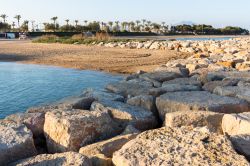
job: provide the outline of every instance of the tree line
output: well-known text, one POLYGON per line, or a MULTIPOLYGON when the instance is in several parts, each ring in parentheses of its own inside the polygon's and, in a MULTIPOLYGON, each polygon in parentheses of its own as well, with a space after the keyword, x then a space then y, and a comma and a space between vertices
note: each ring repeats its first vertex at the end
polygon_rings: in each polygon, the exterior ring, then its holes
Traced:
MULTIPOLYGON (((166 22, 156 23, 150 21, 145 19, 127 22, 113 21, 106 22, 92 21, 85 20, 81 22, 77 20, 70 21, 69 19, 65 19, 65 25, 59 25, 57 16, 51 18, 51 22, 47 22, 43 23, 43 30, 47 32, 84 32, 88 31, 95 32, 99 31, 112 32, 150 32, 162 34, 227 34, 231 35, 242 34, 249 34, 248 30, 238 27, 228 26, 224 28, 214 28, 213 26, 209 25, 202 24, 198 25, 182 25, 170 26, 166 25, 166 22)), ((6 21, 8 16, 5 14, 0 15, 2 19, 0 22, 0 31, 19 32, 32 32, 41 31, 35 21, 31 21, 25 20, 21 23, 21 19, 22 19, 21 15, 17 15, 13 18, 17 21, 13 21, 11 24, 6 21)))

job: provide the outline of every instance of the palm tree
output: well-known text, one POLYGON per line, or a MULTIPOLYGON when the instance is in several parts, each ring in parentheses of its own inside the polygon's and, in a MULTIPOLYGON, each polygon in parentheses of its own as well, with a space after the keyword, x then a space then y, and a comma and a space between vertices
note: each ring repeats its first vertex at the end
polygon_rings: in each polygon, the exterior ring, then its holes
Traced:
POLYGON ((54 23, 54 31, 56 31, 56 22, 58 18, 57 16, 53 17, 51 19, 54 23))
POLYGON ((110 32, 112 30, 113 26, 113 22, 111 21, 108 22, 110 28, 110 32))
POLYGON ((75 20, 75 26, 78 26, 79 20, 75 20))
POLYGON ((132 21, 128 23, 129 27, 129 29, 130 31, 134 31, 135 29, 135 23, 132 21))
POLYGON ((150 26, 151 25, 151 21, 147 21, 147 26, 150 26))
POLYGON ((0 16, 3 20, 5 24, 7 16, 6 14, 3 14, 0 16))
POLYGON ((21 15, 17 15, 13 18, 17 19, 18 25, 19 29, 20 27, 20 25, 21 15))
POLYGON ((85 26, 87 26, 88 20, 84 20, 85 26))
POLYGON ((12 22, 12 26, 14 30, 15 27, 15 22, 12 22))
POLYGON ((123 22, 121 23, 122 25, 122 29, 125 31, 127 28, 128 23, 127 22, 123 22))
POLYGON ((136 26, 138 27, 141 22, 140 20, 136 20, 136 26))
POLYGON ((144 27, 147 20, 145 19, 142 20, 143 24, 143 28, 144 27))
POLYGON ((167 22, 162 22, 162 26, 164 27, 166 23, 167 22))
POLYGON ((35 21, 33 20, 31 22, 32 26, 32 30, 34 33, 35 29, 35 21))
POLYGON ((71 20, 67 19, 65 20, 67 27, 69 25, 69 21, 71 20))

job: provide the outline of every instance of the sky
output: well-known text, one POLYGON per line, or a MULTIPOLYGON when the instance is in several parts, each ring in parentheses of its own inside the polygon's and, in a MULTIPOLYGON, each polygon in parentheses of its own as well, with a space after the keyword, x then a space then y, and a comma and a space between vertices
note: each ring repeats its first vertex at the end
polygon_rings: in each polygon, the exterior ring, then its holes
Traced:
POLYGON ((129 21, 145 19, 160 23, 164 21, 169 25, 173 25, 185 21, 190 21, 197 24, 203 23, 212 25, 216 27, 221 27, 229 25, 234 26, 240 26, 244 28, 250 29, 250 0, 121 0, 47 0, 0 0, 0 14, 5 14, 9 16, 7 20, 11 22, 16 20, 12 18, 17 14, 21 14, 23 20, 35 20, 37 23, 50 22, 50 18, 54 16, 58 16, 59 23, 63 23, 64 19, 70 19, 71 21, 78 20, 82 23, 85 19, 90 21, 94 20, 107 22, 108 21, 129 21))

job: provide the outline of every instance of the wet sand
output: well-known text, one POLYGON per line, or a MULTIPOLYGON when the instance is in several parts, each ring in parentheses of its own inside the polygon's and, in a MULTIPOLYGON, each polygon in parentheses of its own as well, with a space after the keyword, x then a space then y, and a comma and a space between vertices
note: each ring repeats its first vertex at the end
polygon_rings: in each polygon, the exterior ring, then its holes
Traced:
POLYGON ((23 63, 40 64, 58 66, 69 68, 80 69, 98 70, 102 71, 118 73, 131 73, 135 72, 139 70, 150 71, 154 69, 160 65, 165 64, 171 59, 175 59, 184 58, 189 56, 188 54, 178 53, 174 51, 166 50, 154 50, 132 49, 110 48, 94 46, 77 45, 57 44, 44 44, 32 43, 31 41, 5 40, 0 40, 0 61, 13 61, 23 63))

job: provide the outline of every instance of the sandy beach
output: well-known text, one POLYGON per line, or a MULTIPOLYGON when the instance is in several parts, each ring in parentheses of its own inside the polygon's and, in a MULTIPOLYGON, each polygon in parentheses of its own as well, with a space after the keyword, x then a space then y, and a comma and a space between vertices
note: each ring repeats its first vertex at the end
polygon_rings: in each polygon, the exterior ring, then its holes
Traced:
POLYGON ((96 46, 75 45, 57 44, 41 44, 33 43, 30 41, 20 41, 16 40, 12 41, 8 40, 0 40, 0 61, 14 61, 22 63, 40 64, 49 65, 59 66, 68 68, 81 69, 97 70, 118 73, 131 73, 135 72, 139 70, 150 71, 156 68, 157 66, 165 64, 170 60, 175 59, 184 58, 189 56, 189 54, 179 53, 175 51, 167 50, 145 50, 113 48, 100 47, 96 46))

